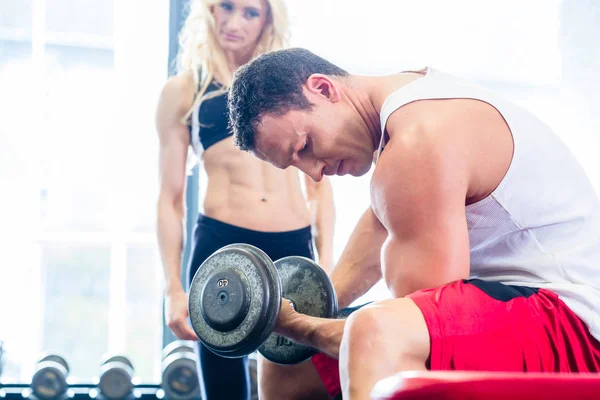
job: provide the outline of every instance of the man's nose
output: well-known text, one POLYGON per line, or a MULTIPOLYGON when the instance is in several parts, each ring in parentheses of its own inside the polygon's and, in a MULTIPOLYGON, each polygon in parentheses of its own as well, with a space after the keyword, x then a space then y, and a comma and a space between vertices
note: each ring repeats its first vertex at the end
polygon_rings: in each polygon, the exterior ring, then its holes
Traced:
POLYGON ((322 177, 322 172, 321 174, 322 169, 319 163, 317 163, 311 162, 313 163, 304 162, 303 165, 299 166, 299 170, 300 169, 305 173, 310 176, 313 181, 317 182, 321 181, 322 177))

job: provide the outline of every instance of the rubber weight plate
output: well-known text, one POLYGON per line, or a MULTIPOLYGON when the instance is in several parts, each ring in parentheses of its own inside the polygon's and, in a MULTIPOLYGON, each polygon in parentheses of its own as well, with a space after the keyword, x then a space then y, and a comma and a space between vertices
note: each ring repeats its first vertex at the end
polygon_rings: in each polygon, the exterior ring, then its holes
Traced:
POLYGON ((192 280, 189 296, 189 313, 192 326, 201 341, 217 355, 228 358, 237 358, 252 353, 272 331, 278 314, 281 290, 275 267, 268 257, 260 250, 251 246, 242 244, 233 244, 225 247, 212 254, 200 267, 192 280))
MULTIPOLYGON (((275 262, 275 266, 279 275, 282 287, 282 296, 292 302, 295 309, 300 313, 322 318, 333 318, 337 312, 337 298, 333 287, 329 278, 323 269, 313 261, 307 258, 295 256, 289 256, 275 262)), ((304 361, 313 356, 316 352, 313 348, 297 344, 279 334, 272 334, 258 350, 266 359, 279 364, 296 364, 304 361)))

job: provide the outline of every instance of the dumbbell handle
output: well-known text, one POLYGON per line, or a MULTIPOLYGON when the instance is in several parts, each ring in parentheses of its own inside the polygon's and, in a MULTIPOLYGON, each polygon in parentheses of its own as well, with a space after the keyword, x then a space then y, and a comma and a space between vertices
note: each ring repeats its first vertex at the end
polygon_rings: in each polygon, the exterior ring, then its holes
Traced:
POLYGON ((286 300, 290 305, 294 311, 298 311, 297 310, 295 303, 290 299, 284 297, 283 300, 286 300))

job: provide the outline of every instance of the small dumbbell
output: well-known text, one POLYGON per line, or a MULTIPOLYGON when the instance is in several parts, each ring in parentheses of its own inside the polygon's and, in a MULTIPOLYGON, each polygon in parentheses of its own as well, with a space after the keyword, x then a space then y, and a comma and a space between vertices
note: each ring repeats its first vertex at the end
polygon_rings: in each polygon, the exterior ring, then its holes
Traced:
POLYGON ((41 358, 36 365, 36 370, 32 378, 31 385, 32 391, 37 398, 45 400, 52 400, 60 398, 65 394, 68 388, 67 377, 69 373, 69 368, 68 364, 64 358, 55 354, 48 354, 41 358))
POLYGON ((161 386, 165 393, 167 399, 183 400, 196 399, 200 398, 200 388, 196 364, 197 358, 194 351, 193 342, 189 341, 178 340, 166 345, 162 352, 162 381, 161 386))
POLYGON ((105 358, 101 365, 98 387, 102 396, 109 400, 118 400, 127 398, 131 393, 134 387, 133 381, 134 373, 134 369, 132 363, 126 356, 119 355, 105 358))
POLYGON ((233 244, 222 248, 205 260, 196 273, 191 283, 188 306, 192 327, 205 346, 217 355, 228 358, 242 357, 257 350, 270 361, 281 364, 295 364, 306 360, 316 353, 315 349, 294 343, 285 337, 273 333, 279 315, 282 298, 288 300, 293 308, 300 313, 322 318, 335 318, 337 311, 337 299, 332 284, 324 270, 308 258, 293 256, 283 258, 274 262, 260 249, 246 244, 233 244))

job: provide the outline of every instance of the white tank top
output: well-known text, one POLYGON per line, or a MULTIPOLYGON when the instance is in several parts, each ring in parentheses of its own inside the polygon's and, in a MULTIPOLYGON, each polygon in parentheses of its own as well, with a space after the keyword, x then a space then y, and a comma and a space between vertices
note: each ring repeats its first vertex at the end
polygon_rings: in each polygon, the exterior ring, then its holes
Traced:
POLYGON ((556 293, 587 326, 594 337, 600 341, 600 202, 584 171, 565 144, 543 123, 529 112, 488 91, 431 68, 427 68, 425 76, 409 83, 390 95, 385 101, 380 114, 382 133, 379 154, 383 149, 387 118, 397 109, 413 101, 428 99, 468 98, 483 101, 496 108, 504 118, 513 135, 514 155, 508 171, 498 187, 487 198, 466 207, 466 214, 470 244, 470 259, 471 277, 508 284, 548 289, 556 293))

